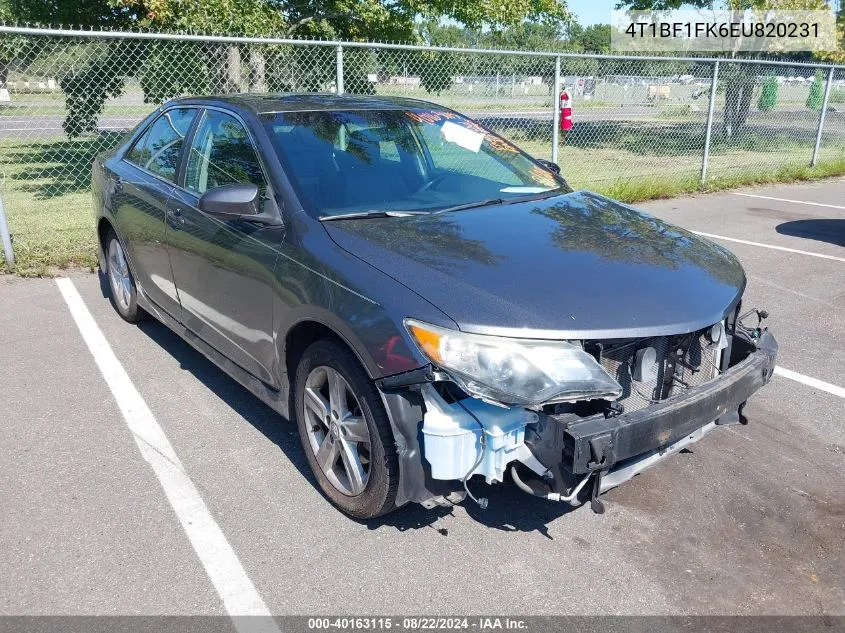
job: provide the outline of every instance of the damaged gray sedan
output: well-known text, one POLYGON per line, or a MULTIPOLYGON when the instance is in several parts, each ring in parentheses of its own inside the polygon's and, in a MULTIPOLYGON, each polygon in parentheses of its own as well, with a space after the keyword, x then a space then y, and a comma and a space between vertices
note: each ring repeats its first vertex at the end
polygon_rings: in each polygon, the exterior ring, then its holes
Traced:
POLYGON ((282 416, 296 419, 304 450, 321 491, 341 510, 357 518, 373 518, 413 501, 431 507, 469 500, 485 507, 484 486, 506 482, 534 496, 603 511, 601 494, 726 424, 745 423, 744 402, 772 377, 778 345, 762 323, 766 311, 741 307, 746 278, 736 258, 724 248, 604 196, 570 189, 554 164, 536 160, 472 120, 443 107, 415 100, 326 95, 241 96, 177 99, 148 116, 121 147, 95 160, 93 178, 102 269, 119 315, 132 323, 150 315, 167 325, 282 416))

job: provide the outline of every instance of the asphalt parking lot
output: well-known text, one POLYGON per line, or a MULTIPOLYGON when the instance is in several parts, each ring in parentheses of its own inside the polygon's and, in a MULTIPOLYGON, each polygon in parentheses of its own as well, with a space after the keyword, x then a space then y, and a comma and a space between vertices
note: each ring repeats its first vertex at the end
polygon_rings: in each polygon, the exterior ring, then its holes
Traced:
POLYGON ((87 346, 55 280, 0 277, 0 345, 3 373, 0 391, 0 614, 226 614, 234 598, 220 595, 214 576, 228 553, 235 553, 240 590, 259 598, 273 614, 780 614, 845 615, 845 218, 845 178, 819 183, 770 187, 655 202, 640 206, 685 228, 713 235, 741 259, 750 281, 744 305, 765 308, 780 345, 780 374, 745 407, 750 424, 720 429, 695 446, 607 494, 608 512, 603 516, 530 498, 510 484, 484 490, 491 503, 486 511, 467 504, 431 512, 412 505, 375 522, 355 522, 335 511, 316 490, 294 429, 164 327, 152 322, 129 326, 113 310, 96 275, 76 272, 68 278, 178 458, 164 456, 194 488, 230 550, 199 547, 177 510, 179 501, 165 494, 140 438, 127 421, 87 346))

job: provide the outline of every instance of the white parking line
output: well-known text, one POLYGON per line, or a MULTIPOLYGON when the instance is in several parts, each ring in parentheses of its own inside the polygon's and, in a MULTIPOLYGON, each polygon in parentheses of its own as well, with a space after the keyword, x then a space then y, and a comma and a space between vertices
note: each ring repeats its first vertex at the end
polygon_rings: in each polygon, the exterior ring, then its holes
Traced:
POLYGON ((786 199, 755 194, 734 192, 734 195, 756 198, 771 200, 790 203, 824 207, 839 209, 845 210, 845 206, 836 205, 824 203, 786 199))
POLYGON ((837 261, 845 262, 845 257, 840 257, 806 251, 785 247, 723 236, 696 231, 690 231, 693 233, 705 237, 733 242, 760 247, 809 256, 837 261))
POLYGON ((845 399, 845 388, 810 377, 784 368, 780 366, 776 366, 774 370, 774 374, 784 377, 840 397, 845 399))
POLYGON ((87 346, 113 395, 143 457, 150 464, 198 557, 222 601, 227 613, 233 617, 233 623, 239 631, 265 631, 269 633, 279 633, 270 613, 222 531, 212 516, 196 488, 183 467, 168 439, 141 395, 137 390, 83 301, 71 280, 67 278, 58 278, 56 283, 87 346), (252 619, 238 617, 248 615, 267 617, 252 619))

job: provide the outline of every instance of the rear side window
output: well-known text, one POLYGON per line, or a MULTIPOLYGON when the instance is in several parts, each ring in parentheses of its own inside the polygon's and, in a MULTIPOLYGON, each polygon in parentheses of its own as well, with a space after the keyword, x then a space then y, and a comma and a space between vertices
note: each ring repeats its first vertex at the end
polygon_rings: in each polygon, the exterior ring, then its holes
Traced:
POLYGON ((201 195, 210 189, 230 184, 243 183, 257 184, 262 190, 266 186, 264 177, 256 151, 245 128, 236 118, 216 110, 208 110, 194 135, 187 163, 185 187, 201 195))
POLYGON ((175 184, 180 155, 186 134, 197 112, 196 108, 176 108, 163 113, 141 136, 127 155, 127 160, 175 184))

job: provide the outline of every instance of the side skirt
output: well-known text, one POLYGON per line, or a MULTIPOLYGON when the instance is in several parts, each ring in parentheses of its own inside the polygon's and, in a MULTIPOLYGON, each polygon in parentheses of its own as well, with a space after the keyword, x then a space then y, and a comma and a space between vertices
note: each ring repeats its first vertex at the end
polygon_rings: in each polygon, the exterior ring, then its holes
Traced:
POLYGON ((256 397, 287 420, 290 419, 289 413, 288 392, 285 381, 282 382, 282 390, 275 390, 245 370, 222 354, 184 326, 165 311, 159 308, 141 292, 138 292, 138 301, 141 307, 160 322, 165 325, 229 376, 240 384, 256 397))

